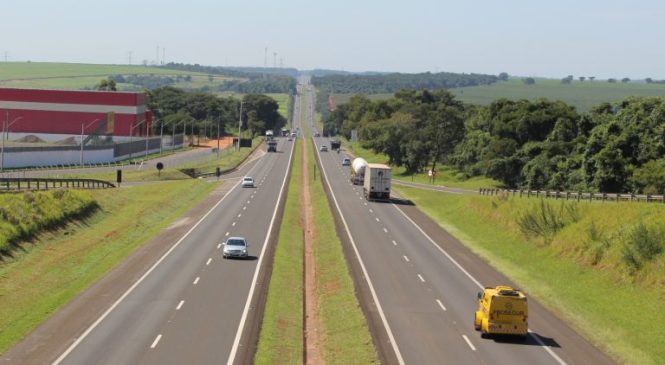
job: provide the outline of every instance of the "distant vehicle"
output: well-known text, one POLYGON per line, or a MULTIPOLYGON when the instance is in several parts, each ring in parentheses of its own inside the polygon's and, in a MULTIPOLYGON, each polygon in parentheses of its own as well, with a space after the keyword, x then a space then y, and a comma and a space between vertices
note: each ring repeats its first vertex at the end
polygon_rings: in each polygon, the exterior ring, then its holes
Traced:
POLYGON ((368 164, 365 169, 363 190, 365 198, 369 201, 374 200, 386 200, 390 198, 391 180, 391 168, 384 164, 368 164))
POLYGON ((362 158, 357 158, 352 161, 351 167, 351 176, 350 181, 355 185, 363 185, 364 179, 365 169, 367 165, 367 161, 362 158))
POLYGON ((274 135, 273 131, 271 130, 266 130, 266 137, 268 137, 272 138, 274 135))
POLYGON ((322 145, 321 147, 320 145, 320 151, 323 152, 327 152, 328 150, 327 146, 326 145, 322 145))
POLYGON ((223 258, 248 258, 248 247, 249 245, 244 237, 229 237, 224 244, 223 253, 223 258))
POLYGON ((498 286, 494 287, 486 287, 483 292, 478 292, 478 308, 475 313, 474 326, 475 329, 481 331, 481 337, 485 338, 491 335, 512 335, 521 337, 526 339, 528 332, 528 310, 527 299, 523 292, 508 286, 498 286))
POLYGON ((289 135, 289 130, 285 128, 282 128, 281 131, 281 136, 284 137, 289 135))
POLYGON ((318 132, 317 131, 314 135, 314 137, 320 137, 320 133, 318 132))
POLYGON ((298 135, 294 132, 292 132, 291 135, 292 138, 296 138, 297 136, 298 135))
POLYGON ((337 140, 331 140, 330 145, 332 150, 339 150, 341 147, 341 141, 337 140))
POLYGON ((293 138, 289 136, 287 140, 288 141, 293 141, 293 138))
POLYGON ((255 187, 254 179, 253 178, 249 176, 245 176, 242 181, 241 184, 242 187, 255 187))
POLYGON ((342 161, 342 166, 350 166, 351 164, 351 160, 348 158, 343 158, 342 161))
POLYGON ((268 152, 277 152, 277 141, 273 140, 269 141, 268 140, 267 146, 268 144, 267 151, 268 152))

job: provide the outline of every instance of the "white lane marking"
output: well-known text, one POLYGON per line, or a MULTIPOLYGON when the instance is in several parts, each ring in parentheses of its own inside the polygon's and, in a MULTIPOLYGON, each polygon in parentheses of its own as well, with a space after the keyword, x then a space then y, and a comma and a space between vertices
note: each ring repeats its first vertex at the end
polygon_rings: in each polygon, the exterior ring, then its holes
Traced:
POLYGON ((176 308, 176 310, 180 310, 184 303, 184 300, 181 300, 176 308))
POLYGON ((199 283, 200 277, 195 277, 197 278, 193 281, 193 285, 197 285, 198 281, 199 283))
POLYGON ((150 348, 153 349, 156 347, 160 340, 162 336, 160 333, 155 339, 151 345, 150 348))
POLYGON ((206 267, 207 266, 211 263, 212 259, 213 258, 209 258, 206 263, 206 267))
POLYGON ((375 221, 380 222, 380 219, 378 217, 374 219, 377 220, 375 221))
POLYGON ((370 213, 374 213, 373 209, 369 208, 371 209, 369 209, 370 213))
POLYGON ((408 262, 410 261, 408 257, 404 255, 403 257, 407 263, 408 262))
MULTIPOLYGON (((374 302, 388 336, 399 365, 405 365, 405 363, 386 317, 366 268, 358 250, 356 243, 352 236, 349 228, 335 195, 334 191, 331 190, 331 195, 335 204, 335 206, 340 215, 342 221, 346 232, 352 246, 356 257, 359 263, 365 279, 369 287, 374 302)), ((331 186, 324 167, 322 170, 322 174, 324 177, 328 186, 331 186)))
POLYGON ((392 240, 393 245, 395 245, 396 247, 397 243, 395 240, 394 240, 392 240))
MULTIPOLYGON (((230 192, 226 194, 202 217, 177 241, 172 245, 170 249, 166 252, 129 288, 99 317, 51 364, 54 365, 58 365, 84 340, 109 314, 137 287, 144 281, 146 277, 152 273, 157 267, 163 261, 208 217, 230 194, 228 194, 240 185, 241 181, 240 180, 228 191, 230 192)), ((257 164, 252 169, 256 168, 257 164)))
POLYGON ((287 167, 287 171, 284 175, 283 181, 280 190, 272 217, 256 267, 250 288, 245 305, 231 350, 227 361, 227 365, 233 365, 240 342, 241 337, 247 317, 249 309, 258 278, 261 266, 271 233, 272 232, 280 201, 282 197, 287 179, 289 175, 288 170, 291 166, 292 161, 295 150, 295 144, 293 144, 287 167))
POLYGON ((472 351, 476 351, 476 348, 475 347, 471 342, 466 335, 462 335, 462 336, 468 345, 472 350, 472 351))
POLYGON ((237 216, 239 219, 242 215, 242 213, 239 213, 237 216))
POLYGON ((220 242, 217 246, 217 249, 220 249, 222 245, 220 242))
POLYGON ((236 224, 235 220, 233 223, 232 221, 232 226, 235 226, 236 224))
POLYGON ((418 276, 420 280, 420 281, 424 283, 425 281, 425 280, 420 273, 419 275, 418 273, 418 276))
MULTIPOLYGON (((442 253, 459 269, 474 283, 481 289, 485 289, 484 288, 477 279, 476 279, 467 271, 453 258, 431 238, 426 232, 400 209, 397 205, 393 204, 393 207, 399 211, 413 226, 417 228, 430 243, 442 253)), ((561 365, 566 365, 566 363, 548 346, 540 339, 538 335, 534 333, 530 330, 528 331, 540 346, 546 351, 561 365)))
POLYGON ((364 204, 366 207, 368 205, 366 201, 364 204))
POLYGON ((245 206, 244 205, 243 210, 246 210, 247 208, 247 206, 245 206))
POLYGON ((443 304, 439 299, 436 299, 436 301, 440 307, 441 307, 443 311, 447 311, 446 307, 443 304))
POLYGON ((386 233, 388 233, 387 227, 386 229, 384 226, 383 231, 386 233))
POLYGON ((364 197, 359 197, 360 200, 364 199, 362 198, 364 197))
POLYGON ((225 235, 225 236, 229 236, 230 232, 226 232, 225 235))
POLYGON ((250 200, 247 200, 246 204, 250 204, 250 200))

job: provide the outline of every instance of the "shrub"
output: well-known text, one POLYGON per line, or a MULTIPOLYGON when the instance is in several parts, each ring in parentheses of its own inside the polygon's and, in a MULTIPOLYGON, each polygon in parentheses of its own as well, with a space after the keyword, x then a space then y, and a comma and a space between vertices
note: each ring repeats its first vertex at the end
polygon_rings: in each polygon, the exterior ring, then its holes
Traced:
POLYGON ((518 226, 523 234, 528 237, 542 237, 546 244, 550 243, 553 236, 570 222, 577 222, 580 218, 580 214, 578 209, 576 203, 568 203, 562 202, 559 210, 555 209, 550 203, 545 201, 545 199, 541 199, 539 204, 528 210, 517 219, 518 226))
POLYGON ((656 256, 662 252, 665 241, 665 232, 661 229, 654 227, 649 229, 642 221, 632 229, 628 235, 627 240, 622 250, 622 258, 625 264, 633 271, 639 270, 646 262, 653 260, 656 256))

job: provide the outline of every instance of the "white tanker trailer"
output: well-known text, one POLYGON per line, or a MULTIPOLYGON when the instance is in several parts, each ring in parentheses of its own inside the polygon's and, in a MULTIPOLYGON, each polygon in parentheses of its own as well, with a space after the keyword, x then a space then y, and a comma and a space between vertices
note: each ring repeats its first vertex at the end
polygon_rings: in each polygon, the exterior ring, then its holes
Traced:
POLYGON ((355 185, 363 185, 364 180, 364 176, 365 170, 368 164, 367 161, 362 158, 355 158, 351 165, 351 176, 350 181, 355 185))

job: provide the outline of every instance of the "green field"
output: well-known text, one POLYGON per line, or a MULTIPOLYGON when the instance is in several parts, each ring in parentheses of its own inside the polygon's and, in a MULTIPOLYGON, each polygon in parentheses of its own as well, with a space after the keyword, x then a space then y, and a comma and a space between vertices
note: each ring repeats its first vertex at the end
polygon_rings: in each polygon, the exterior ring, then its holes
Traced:
MULTIPOLYGON (((450 89, 459 99, 465 102, 474 104, 487 105, 499 98, 516 99, 525 99, 534 100, 540 98, 546 98, 554 100, 561 100, 576 107, 578 111, 583 112, 589 111, 593 107, 603 102, 610 102, 622 100, 630 96, 665 96, 665 84, 625 83, 609 83, 605 80, 583 81, 574 80, 571 84, 566 85, 555 79, 536 79, 535 85, 525 85, 520 79, 512 79, 506 82, 500 82, 490 85, 450 89)), ((348 102, 352 94, 334 94, 338 105, 348 102)), ((369 98, 374 100, 389 99, 394 94, 369 94, 369 98)))
MULTIPOLYGON (((641 221, 661 239, 661 248, 665 243, 662 227, 665 222, 665 207, 661 204, 629 203, 574 203, 576 219, 567 219, 564 227, 544 241, 542 237, 525 237, 517 222, 519 217, 541 206, 538 199, 446 194, 416 189, 396 187, 396 189, 487 262, 515 282, 531 296, 538 300, 603 350, 622 363, 639 364, 665 364, 665 349, 662 345, 665 329, 662 325, 665 319, 662 303, 665 296, 665 254, 661 253, 636 272, 631 272, 621 257, 636 227, 641 221)), ((551 200, 550 203, 558 213, 563 202, 551 200)))
MULTIPOLYGON (((167 76, 188 75, 192 77, 191 81, 179 81, 174 86, 182 88, 200 88, 206 86, 213 88, 231 78, 226 76, 214 75, 211 82, 208 75, 195 72, 166 69, 148 66, 86 64, 66 63, 17 62, 0 63, 0 87, 32 88, 49 89, 75 89, 94 88, 99 81, 113 75, 144 75, 167 76)), ((135 85, 121 83, 117 85, 119 90, 136 89, 135 85)))

